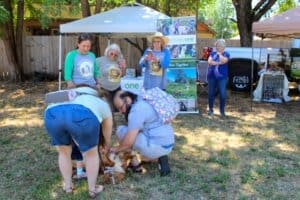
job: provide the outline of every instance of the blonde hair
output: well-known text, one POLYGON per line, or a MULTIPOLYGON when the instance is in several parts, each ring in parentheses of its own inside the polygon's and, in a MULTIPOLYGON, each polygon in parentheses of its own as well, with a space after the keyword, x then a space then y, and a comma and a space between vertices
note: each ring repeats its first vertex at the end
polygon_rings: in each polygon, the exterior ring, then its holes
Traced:
POLYGON ((160 39, 161 41, 161 47, 163 50, 166 46, 165 40, 161 37, 153 37, 152 40, 152 47, 153 45, 153 41, 156 39, 160 39))

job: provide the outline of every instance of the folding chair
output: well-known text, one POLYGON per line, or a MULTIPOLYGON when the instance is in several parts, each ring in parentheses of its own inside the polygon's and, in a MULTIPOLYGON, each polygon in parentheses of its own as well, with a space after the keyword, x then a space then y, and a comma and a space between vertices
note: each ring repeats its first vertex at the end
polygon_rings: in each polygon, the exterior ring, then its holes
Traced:
POLYGON ((198 86, 197 88, 199 97, 201 95, 207 95, 208 93, 208 84, 207 79, 208 63, 209 62, 200 60, 199 62, 198 60, 196 71, 197 75, 197 79, 196 82, 198 86))

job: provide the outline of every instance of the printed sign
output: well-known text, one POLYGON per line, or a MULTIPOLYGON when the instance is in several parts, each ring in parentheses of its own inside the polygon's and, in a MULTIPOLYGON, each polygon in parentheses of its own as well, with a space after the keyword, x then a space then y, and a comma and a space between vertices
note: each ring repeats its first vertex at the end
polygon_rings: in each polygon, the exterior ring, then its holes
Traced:
POLYGON ((159 20, 157 26, 157 30, 161 32, 169 38, 168 48, 169 48, 171 55, 171 63, 167 71, 167 80, 168 84, 166 89, 168 93, 172 94, 178 101, 180 105, 180 112, 185 113, 192 113, 197 112, 197 91, 195 82, 196 80, 196 36, 195 25, 196 21, 195 17, 178 17, 176 18, 167 19, 163 20, 159 20))
POLYGON ((130 78, 124 77, 126 78, 121 78, 121 89, 127 91, 129 91, 135 94, 139 94, 143 86, 143 78, 141 77, 134 78, 130 78))

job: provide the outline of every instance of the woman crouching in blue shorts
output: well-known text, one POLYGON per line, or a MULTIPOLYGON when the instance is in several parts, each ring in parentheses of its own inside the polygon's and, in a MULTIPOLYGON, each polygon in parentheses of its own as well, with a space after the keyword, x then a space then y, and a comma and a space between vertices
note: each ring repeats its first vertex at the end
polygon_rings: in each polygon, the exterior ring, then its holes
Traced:
POLYGON ((92 88, 86 87, 81 87, 73 90, 80 93, 75 99, 71 101, 51 104, 46 108, 44 115, 45 126, 54 146, 58 146, 58 162, 60 171, 64 181, 64 189, 66 193, 72 193, 74 188, 72 182, 72 166, 71 153, 72 149, 71 144, 72 139, 76 143, 83 156, 85 162, 88 181, 89 196, 93 198, 102 192, 104 186, 100 185, 96 185, 97 178, 99 170, 99 161, 98 148, 100 128, 105 139, 105 147, 106 151, 109 151, 112 131, 112 114, 109 105, 98 97, 98 92, 92 88))

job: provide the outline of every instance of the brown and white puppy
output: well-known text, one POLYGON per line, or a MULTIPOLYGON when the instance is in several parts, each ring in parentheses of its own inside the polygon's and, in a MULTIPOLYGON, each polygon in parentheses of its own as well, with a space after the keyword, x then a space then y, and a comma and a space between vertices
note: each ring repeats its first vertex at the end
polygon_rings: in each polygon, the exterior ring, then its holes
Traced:
POLYGON ((117 184, 121 182, 125 179, 126 170, 130 161, 132 157, 133 156, 129 153, 121 153, 117 154, 113 153, 109 153, 107 157, 107 155, 103 155, 103 151, 102 150, 101 160, 101 164, 100 168, 103 169, 103 179, 104 183, 109 184, 117 184))

